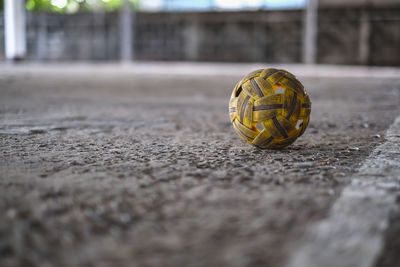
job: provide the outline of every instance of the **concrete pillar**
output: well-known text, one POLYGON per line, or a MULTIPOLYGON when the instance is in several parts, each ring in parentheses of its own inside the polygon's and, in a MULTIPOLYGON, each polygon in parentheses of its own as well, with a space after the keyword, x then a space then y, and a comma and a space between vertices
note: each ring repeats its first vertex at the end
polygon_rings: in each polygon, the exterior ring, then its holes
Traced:
POLYGON ((130 0, 124 0, 123 6, 120 11, 119 18, 120 16, 119 26, 120 24, 120 59, 124 62, 128 62, 132 60, 134 56, 133 45, 133 30, 132 23, 134 20, 133 13, 131 9, 130 0))
POLYGON ((40 13, 39 18, 39 20, 37 32, 37 52, 36 50, 37 56, 37 60, 43 60, 47 59, 48 49, 47 43, 48 39, 47 22, 47 18, 46 20, 47 14, 45 13, 40 13))
POLYGON ((317 42, 318 20, 318 0, 308 0, 307 5, 305 11, 303 26, 303 62, 307 64, 315 64, 317 59, 317 42))
POLYGON ((20 60, 24 58, 26 54, 26 36, 25 13, 25 0, 5 0, 4 4, 5 30, 5 55, 8 60, 20 60))
POLYGON ((191 60, 193 61, 198 60, 199 56, 199 52, 200 32, 198 20, 194 18, 191 22, 187 21, 186 24, 184 34, 184 56, 186 60, 191 60))
POLYGON ((370 39, 371 29, 369 11, 364 9, 362 12, 360 21, 359 42, 358 44, 359 48, 359 63, 363 65, 367 65, 369 64, 370 54, 370 39))

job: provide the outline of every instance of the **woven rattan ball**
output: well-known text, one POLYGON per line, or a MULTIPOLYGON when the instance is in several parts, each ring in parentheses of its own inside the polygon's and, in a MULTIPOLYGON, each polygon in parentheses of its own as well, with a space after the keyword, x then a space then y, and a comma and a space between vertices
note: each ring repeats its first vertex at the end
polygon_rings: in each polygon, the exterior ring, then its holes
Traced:
POLYGON ((246 141, 260 148, 282 148, 289 145, 294 142, 297 138, 303 134, 308 125, 311 109, 311 103, 309 97, 305 91, 303 85, 297 80, 295 76, 285 70, 270 68, 253 71, 236 84, 229 103, 229 109, 230 119, 237 133, 246 141))

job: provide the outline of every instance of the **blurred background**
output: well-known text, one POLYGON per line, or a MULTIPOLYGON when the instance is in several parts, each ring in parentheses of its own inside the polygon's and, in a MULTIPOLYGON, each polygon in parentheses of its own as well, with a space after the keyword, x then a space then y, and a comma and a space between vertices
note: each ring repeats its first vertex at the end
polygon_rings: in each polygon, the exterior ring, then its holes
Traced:
POLYGON ((191 61, 237 62, 300 63, 400 66, 400 0, 207 0, 0 0, 0 61, 22 59, 29 61, 191 61))

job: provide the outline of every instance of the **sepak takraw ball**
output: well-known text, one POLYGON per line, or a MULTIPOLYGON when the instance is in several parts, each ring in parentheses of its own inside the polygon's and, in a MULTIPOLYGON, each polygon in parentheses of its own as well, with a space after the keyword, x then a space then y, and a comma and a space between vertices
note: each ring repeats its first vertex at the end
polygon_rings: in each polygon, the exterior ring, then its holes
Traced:
POLYGON ((303 86, 294 75, 284 70, 278 69, 270 68, 257 70, 250 73, 237 83, 230 98, 229 107, 230 120, 239 136, 251 144, 260 148, 282 148, 287 146, 294 142, 297 138, 303 134, 308 125, 311 109, 311 102, 303 86))

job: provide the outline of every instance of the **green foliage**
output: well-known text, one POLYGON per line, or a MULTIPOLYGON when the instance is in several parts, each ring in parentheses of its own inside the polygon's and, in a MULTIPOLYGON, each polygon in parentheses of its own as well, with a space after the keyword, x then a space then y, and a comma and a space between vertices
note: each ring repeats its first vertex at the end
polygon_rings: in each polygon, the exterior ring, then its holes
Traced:
POLYGON ((27 10, 37 10, 44 11, 51 10, 52 7, 51 2, 50 0, 29 0, 26 2, 26 6, 27 10))
MULTIPOLYGON (((45 11, 49 12, 70 13, 74 13, 80 11, 95 11, 104 10, 110 12, 120 9, 123 3, 123 0, 27 0, 26 5, 26 9, 30 11, 45 11)), ((130 0, 131 4, 134 9, 137 9, 139 0, 130 0)))

